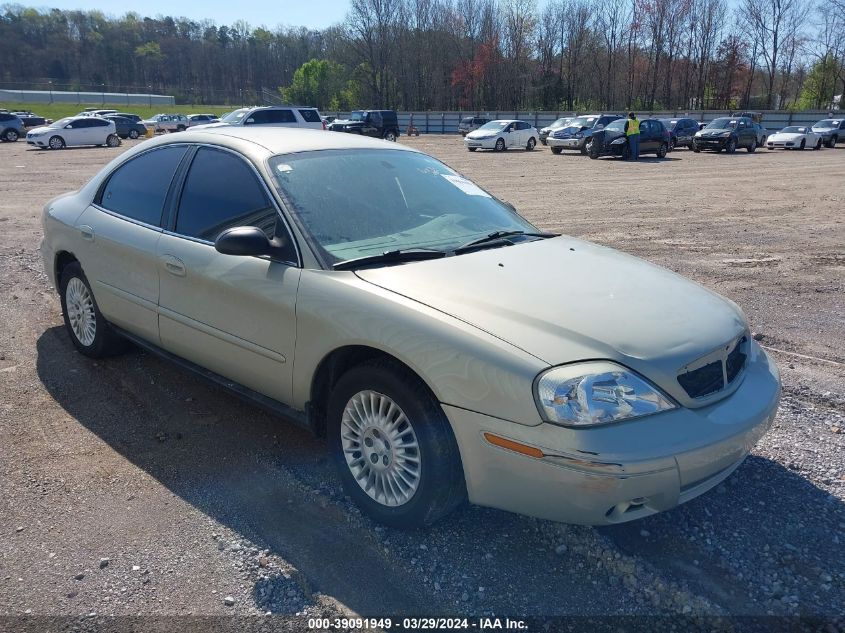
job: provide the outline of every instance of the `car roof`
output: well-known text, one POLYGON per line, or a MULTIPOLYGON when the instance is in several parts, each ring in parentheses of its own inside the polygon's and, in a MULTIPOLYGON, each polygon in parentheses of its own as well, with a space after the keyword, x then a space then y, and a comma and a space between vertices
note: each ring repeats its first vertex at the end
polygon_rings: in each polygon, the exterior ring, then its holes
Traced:
POLYGON ((327 149, 388 149, 417 152, 416 149, 394 143, 353 134, 345 134, 314 129, 255 126, 225 126, 195 130, 191 128, 177 135, 168 135, 147 141, 138 147, 176 143, 210 143, 234 148, 257 159, 262 155, 286 154, 327 149))

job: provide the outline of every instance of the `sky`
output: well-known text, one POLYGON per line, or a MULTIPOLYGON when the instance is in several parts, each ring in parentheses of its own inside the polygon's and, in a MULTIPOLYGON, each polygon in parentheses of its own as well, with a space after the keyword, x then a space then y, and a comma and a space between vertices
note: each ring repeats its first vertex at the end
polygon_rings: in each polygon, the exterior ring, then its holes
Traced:
POLYGON ((314 29, 322 29, 342 21, 349 7, 349 0, 320 0, 313 3, 300 0, 252 0, 244 3, 231 0, 181 0, 175 3, 171 0, 145 0, 136 4, 116 3, 112 0, 50 0, 49 4, 43 5, 36 1, 17 0, 19 4, 70 10, 99 10, 108 15, 117 16, 132 10, 144 16, 168 15, 193 19, 212 19, 219 25, 232 23, 242 18, 253 26, 266 26, 270 28, 280 25, 308 27, 314 29))

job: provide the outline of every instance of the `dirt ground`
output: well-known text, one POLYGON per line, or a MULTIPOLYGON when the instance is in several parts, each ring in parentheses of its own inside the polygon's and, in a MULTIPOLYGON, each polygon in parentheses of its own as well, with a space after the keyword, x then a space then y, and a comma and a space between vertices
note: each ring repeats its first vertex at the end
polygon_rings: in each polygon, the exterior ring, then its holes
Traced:
POLYGON ((427 531, 404 533, 375 526, 347 501, 326 461, 324 442, 257 410, 158 359, 138 351, 99 363, 75 353, 62 326, 56 291, 48 286, 38 254, 41 207, 53 196, 78 187, 127 146, 42 152, 20 143, 0 145, 0 617, 0 630, 45 629, 38 616, 269 614, 277 629, 306 630, 308 616, 440 614, 555 615, 713 615, 842 616, 845 602, 845 268, 845 149, 724 155, 677 150, 661 161, 647 158, 636 164, 549 151, 467 152, 458 136, 402 139, 439 158, 509 202, 540 227, 610 245, 682 273, 738 303, 782 369, 784 396, 777 423, 739 470, 715 490, 675 510, 630 524, 598 529, 562 525, 469 506, 427 531))

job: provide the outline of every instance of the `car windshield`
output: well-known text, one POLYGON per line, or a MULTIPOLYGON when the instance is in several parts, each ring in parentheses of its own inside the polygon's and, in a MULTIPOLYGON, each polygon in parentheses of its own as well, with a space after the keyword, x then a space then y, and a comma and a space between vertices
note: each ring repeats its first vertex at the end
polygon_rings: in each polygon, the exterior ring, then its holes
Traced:
POLYGON ((464 117, 461 121, 462 124, 466 124, 468 125, 472 124, 473 120, 473 117, 464 117))
POLYGON ((552 128, 558 128, 566 126, 570 121, 572 119, 568 118, 559 118, 553 122, 549 127, 552 128))
POLYGON ((598 117, 579 117, 569 120, 568 127, 573 128, 580 128, 584 127, 591 128, 594 124, 598 117))
POLYGON ((389 149, 380 150, 321 150, 272 157, 269 161, 276 185, 290 205, 295 220, 310 237, 312 242, 332 264, 395 250, 416 249, 451 251, 470 241, 497 231, 515 231, 536 232, 537 229, 504 204, 439 161, 422 153, 389 149))
POLYGON ((74 120, 74 117, 67 117, 56 121, 48 127, 55 128, 61 128, 69 123, 74 120))
POLYGON ((669 131, 673 130, 677 126, 678 122, 677 120, 664 119, 660 119, 660 120, 669 131))
POLYGON ((355 121, 364 121, 365 119, 365 112, 363 111, 352 111, 350 116, 350 120, 355 121))
POLYGON ((735 129, 737 125, 737 119, 734 119, 726 117, 717 118, 706 125, 705 129, 735 129))
POLYGON ((826 129, 835 128, 839 126, 840 121, 836 120, 822 120, 813 125, 813 128, 826 129))
POLYGON ((511 123, 510 121, 491 121, 478 128, 478 131, 483 131, 487 130, 492 131, 499 131, 511 123))
POLYGON ((605 130, 620 131, 624 132, 626 120, 624 119, 617 119, 608 124, 605 128, 605 130))
POLYGON ((239 109, 225 115, 221 120, 227 123, 235 123, 240 121, 249 111, 248 109, 239 109))
POLYGON ((787 126, 780 131, 783 133, 795 133, 802 134, 808 132, 808 130, 806 127, 792 126, 787 126))

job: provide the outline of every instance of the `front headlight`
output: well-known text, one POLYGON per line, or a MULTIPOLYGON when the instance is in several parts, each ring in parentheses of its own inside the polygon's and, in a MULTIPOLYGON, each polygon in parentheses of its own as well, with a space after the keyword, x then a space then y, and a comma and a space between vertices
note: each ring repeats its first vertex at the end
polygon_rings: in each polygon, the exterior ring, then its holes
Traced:
POLYGON ((677 408, 660 390, 632 371, 609 361, 590 361, 550 369, 539 376, 535 384, 535 396, 541 417, 549 422, 578 427, 592 426, 636 418, 677 408))
POLYGON ((724 138, 730 137, 731 133, 732 132, 725 132, 719 135, 724 138))

